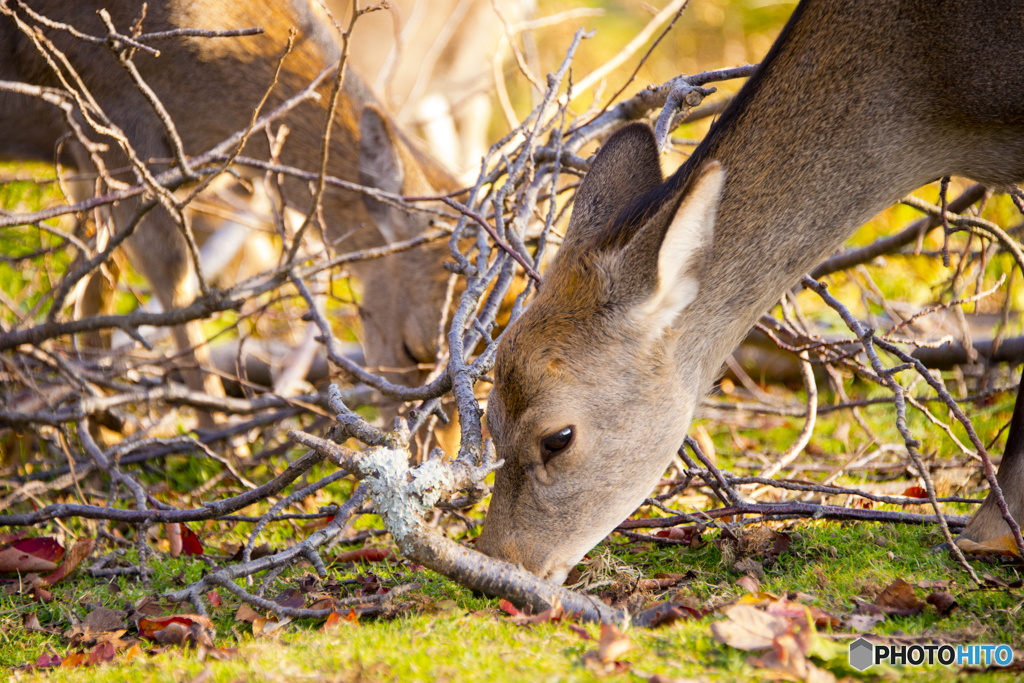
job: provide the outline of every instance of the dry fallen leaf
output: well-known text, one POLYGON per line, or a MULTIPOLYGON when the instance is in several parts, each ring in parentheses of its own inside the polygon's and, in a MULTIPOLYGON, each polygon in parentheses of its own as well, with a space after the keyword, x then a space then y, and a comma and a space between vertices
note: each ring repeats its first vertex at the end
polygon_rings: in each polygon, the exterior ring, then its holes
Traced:
POLYGON ((262 616, 254 610, 246 603, 242 603, 236 612, 235 616, 235 620, 249 623, 253 623, 257 619, 262 616))
POLYGON ((48 585, 53 586, 71 574, 76 567, 85 559, 90 555, 95 545, 95 539, 86 537, 81 537, 76 540, 64 560, 56 571, 42 578, 48 585))
POLYGON ((948 591, 934 591, 926 598, 926 602, 934 606, 937 612, 941 616, 948 616, 958 605, 956 600, 948 591))
POLYGON ((1019 555, 1019 550, 1012 534, 1006 534, 1006 535, 980 543, 964 538, 958 538, 956 541, 957 546, 965 553, 973 555, 994 555, 1015 556, 1019 555))
POLYGON ((64 550, 54 539, 46 537, 37 537, 16 540, 0 548, 0 572, 18 572, 22 574, 29 572, 51 571, 57 568, 57 564, 64 555, 64 550))
POLYGON ((737 586, 746 590, 750 593, 756 593, 759 587, 759 582, 757 578, 749 574, 742 577, 735 582, 737 586))
POLYGON ((902 579, 896 579, 883 590, 875 599, 874 604, 882 608, 885 613, 898 616, 908 616, 920 613, 923 609, 925 603, 918 598, 914 592, 914 587, 902 579))
POLYGON ((598 648, 598 655, 601 661, 605 663, 609 663, 621 659, 622 656, 632 648, 631 640, 625 635, 613 624, 602 624, 598 648))
POLYGON ((714 622, 711 626, 712 634, 718 642, 743 650, 764 650, 772 647, 773 640, 788 629, 788 620, 771 615, 745 604, 735 604, 725 610, 726 620, 714 622))
POLYGON ((342 615, 335 611, 330 614, 320 630, 323 631, 330 631, 344 625, 354 625, 358 623, 358 616, 354 609, 350 609, 347 615, 342 615))
POLYGON ((260 617, 253 621, 252 626, 253 635, 256 637, 265 637, 271 635, 289 623, 291 618, 284 616, 278 616, 267 618, 260 617))
POLYGON ((886 617, 883 615, 871 615, 853 614, 842 621, 848 630, 855 632, 868 632, 872 630, 875 625, 884 621, 886 617))

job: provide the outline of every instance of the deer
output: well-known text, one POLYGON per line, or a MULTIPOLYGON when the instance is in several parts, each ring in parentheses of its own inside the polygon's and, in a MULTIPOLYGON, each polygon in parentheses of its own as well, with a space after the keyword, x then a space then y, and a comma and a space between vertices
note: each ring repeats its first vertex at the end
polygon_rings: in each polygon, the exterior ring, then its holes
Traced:
MULTIPOLYGON (((146 4, 139 0, 89 0, 71 3, 56 0, 0 1, 0 80, 60 88, 60 79, 42 57, 28 34, 38 29, 66 58, 98 105, 126 135, 139 160, 173 157, 166 129, 107 46, 79 40, 63 30, 40 24, 38 15, 66 24, 90 36, 109 34, 99 12, 105 8, 113 25, 126 35, 138 21, 145 32, 190 28, 221 30, 262 27, 262 34, 230 38, 176 37, 158 42, 159 57, 139 50, 133 57, 136 68, 176 124, 184 153, 195 156, 248 126, 289 44, 289 29, 299 31, 263 110, 268 111, 310 83, 323 69, 339 62, 343 49, 318 2, 269 0, 227 3, 216 0, 176 0, 146 4)), ((350 268, 365 290, 361 308, 366 364, 392 369, 387 378, 412 387, 426 375, 417 366, 435 361, 438 329, 448 276, 441 266, 448 245, 436 243, 350 268)), ((348 69, 335 113, 326 173, 349 182, 368 184, 401 194, 422 196, 454 191, 461 185, 453 174, 398 128, 355 72, 348 69)), ((189 305, 197 296, 196 273, 180 228, 166 211, 156 207, 125 244, 131 263, 147 278, 165 310, 189 305)), ((402 214, 356 192, 326 186, 322 204, 328 240, 339 252, 368 249, 419 235, 429 227, 425 216, 402 214)), ((80 169, 93 168, 89 156, 80 145, 58 146, 69 130, 56 109, 38 99, 0 88, 0 158, 52 161, 57 149, 80 169)), ((318 173, 322 134, 330 100, 330 79, 325 80, 315 101, 306 100, 279 122, 289 129, 279 162, 318 173)), ((183 374, 187 386, 216 396, 224 393, 218 377, 201 371, 210 357, 198 323, 188 323, 173 330, 177 348, 192 353, 183 374)), ((90 134, 110 148, 100 156, 109 170, 126 166, 126 155, 111 138, 90 134)), ((253 134, 241 154, 263 160, 271 157, 266 134, 253 134)), ((140 202, 124 201, 112 208, 113 222, 121 227, 134 213, 140 202)), ((284 184, 286 195, 306 201, 310 194, 306 182, 289 177, 284 184)), ((213 418, 200 414, 200 426, 213 426, 213 418)))
MULTIPOLYGON (((802 0, 756 71, 691 156, 668 179, 663 178, 658 147, 648 124, 632 123, 606 139, 578 191, 563 245, 548 269, 538 295, 500 339, 485 416, 501 466, 476 549, 559 584, 578 561, 644 501, 685 439, 697 403, 712 386, 725 358, 765 310, 867 220, 916 188, 945 176, 962 175, 998 189, 1024 180, 1024 104, 1017 95, 1024 86, 1024 53, 1012 47, 1024 22, 1024 3, 1019 0, 855 0, 802 0)), ((997 478, 1014 521, 1024 522, 1024 402, 1019 395, 997 478)), ((1009 532, 990 492, 961 535, 981 543, 1009 532)))

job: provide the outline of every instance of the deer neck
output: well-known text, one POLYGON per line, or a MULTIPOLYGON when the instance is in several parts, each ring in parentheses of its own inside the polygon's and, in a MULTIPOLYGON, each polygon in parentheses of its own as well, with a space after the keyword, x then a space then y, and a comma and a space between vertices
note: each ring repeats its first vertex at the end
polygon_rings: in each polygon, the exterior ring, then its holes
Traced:
POLYGON ((701 146, 669 182, 681 183, 708 158, 722 162, 727 180, 717 216, 712 257, 696 301, 684 313, 675 326, 687 344, 676 353, 680 363, 689 366, 683 380, 709 388, 726 353, 735 347, 762 313, 860 225, 900 197, 944 173, 946 165, 920 115, 923 105, 908 94, 913 84, 904 72, 914 52, 898 25, 896 3, 878 2, 843 3, 804 1, 767 57, 701 146), (893 31, 868 30, 877 25, 894 26, 893 31), (694 339, 703 347, 694 350, 694 339))

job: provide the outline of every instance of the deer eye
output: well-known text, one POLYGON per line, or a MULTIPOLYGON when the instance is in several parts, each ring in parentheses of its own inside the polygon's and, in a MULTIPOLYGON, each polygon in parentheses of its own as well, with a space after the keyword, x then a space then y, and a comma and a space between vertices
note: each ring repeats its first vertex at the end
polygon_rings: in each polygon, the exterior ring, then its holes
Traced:
POLYGON ((541 442, 542 452, 542 459, 545 465, 551 459, 566 449, 573 443, 575 435, 575 429, 572 425, 557 432, 548 435, 542 438, 541 442))

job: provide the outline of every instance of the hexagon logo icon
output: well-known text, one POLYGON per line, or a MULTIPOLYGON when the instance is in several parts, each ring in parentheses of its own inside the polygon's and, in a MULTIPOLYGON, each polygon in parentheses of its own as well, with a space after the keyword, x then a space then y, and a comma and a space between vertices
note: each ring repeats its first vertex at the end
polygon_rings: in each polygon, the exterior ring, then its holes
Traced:
POLYGON ((873 664, 873 644, 864 638, 859 638, 849 644, 849 662, 851 666, 859 671, 863 671, 873 664))

